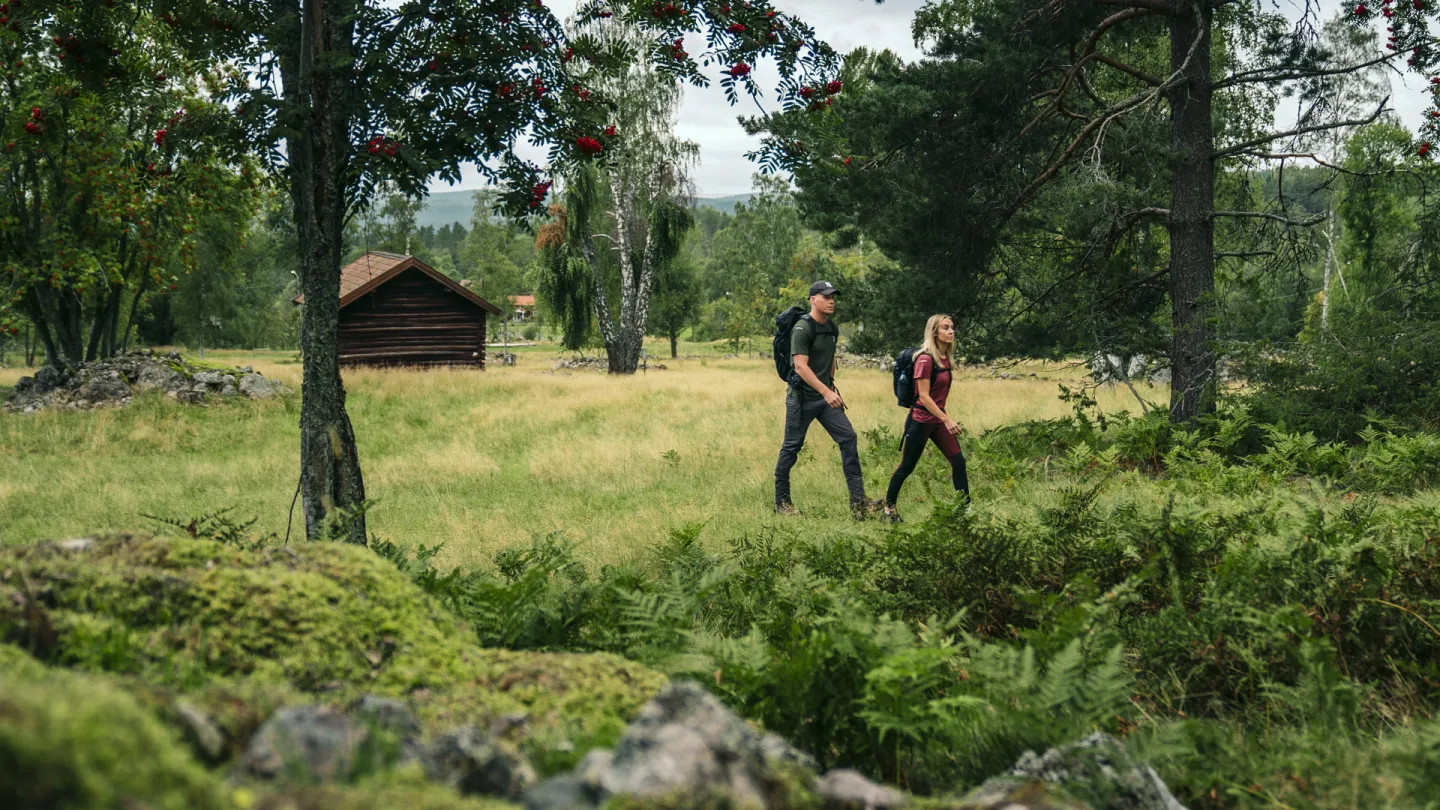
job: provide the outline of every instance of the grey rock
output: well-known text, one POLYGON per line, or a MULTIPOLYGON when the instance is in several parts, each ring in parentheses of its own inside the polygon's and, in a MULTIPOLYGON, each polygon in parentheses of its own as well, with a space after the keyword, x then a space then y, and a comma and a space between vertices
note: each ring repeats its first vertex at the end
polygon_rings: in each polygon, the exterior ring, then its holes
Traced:
POLYGON ((421 729, 419 723, 410 707, 402 701, 371 695, 364 695, 356 704, 352 714, 357 721, 372 728, 412 735, 418 735, 421 729))
POLYGON ((225 397, 234 397, 238 394, 236 387, 231 383, 228 380, 221 388, 219 392, 220 396, 225 397))
POLYGON ((332 781, 349 776, 353 769, 356 750, 365 738, 365 732, 350 721, 344 714, 325 707, 303 705, 282 708, 263 723, 247 746, 240 763, 241 772, 260 779, 284 779, 298 781, 332 781))
POLYGON ((943 805, 951 810, 1109 810, 1103 804, 1093 808, 1088 804, 1067 795, 1063 791, 1043 781, 1029 780, 996 781, 992 780, 953 804, 943 805))
POLYGON ((202 391, 191 388, 182 388, 175 392, 177 401, 188 404, 202 404, 205 399, 205 395, 202 391))
POLYGON ((277 392, 271 382, 261 375, 253 373, 247 373, 240 378, 239 389, 244 396, 254 399, 266 399, 274 397, 277 392))
POLYGON ((117 371, 110 369, 105 369, 90 374, 78 388, 78 394, 81 398, 93 403, 119 400, 130 396, 130 388, 123 376, 117 371))
POLYGON ((176 702, 172 708, 172 712, 186 739, 196 751, 211 763, 219 762, 224 754, 224 737, 205 713, 186 701, 181 700, 176 702))
POLYGON ((578 776, 567 774, 550 779, 526 792, 522 800, 526 810, 595 810, 602 799, 594 787, 578 776))
POLYGON ((1098 732, 1076 742, 1047 750, 1042 756, 1028 751, 1020 758, 1009 774, 989 780, 977 790, 977 795, 995 795, 1013 791, 1019 785, 1029 782, 1041 782, 1060 787, 1068 794, 1084 801, 1094 807, 1103 807, 1109 810, 1185 810, 1150 766, 1134 762, 1123 744, 1110 735, 1098 732))
POLYGON ((370 695, 365 695, 356 703, 350 714, 354 722, 363 727, 374 744, 370 746, 372 755, 385 762, 411 762, 424 760, 425 750, 421 740, 421 726, 408 704, 398 700, 370 695))
POLYGON ((175 391, 184 381, 184 377, 166 365, 158 363, 145 363, 136 375, 135 382, 136 387, 143 391, 175 391))
POLYGON ((78 537, 61 541, 57 543, 57 547, 63 551, 70 552, 81 552, 89 550, 94 544, 94 539, 87 537, 78 537))
POLYGON ((875 784, 856 771, 847 769, 830 771, 818 780, 815 790, 821 799, 824 810, 886 810, 903 807, 907 802, 907 797, 895 789, 875 784))
POLYGON ((577 790, 597 805, 612 797, 661 800, 682 796, 702 802, 715 798, 740 807, 768 807, 781 786, 786 767, 800 767, 810 759, 775 737, 757 732, 698 684, 682 682, 670 685, 643 707, 612 752, 593 751, 559 784, 546 783, 526 794, 526 805, 534 810, 559 810, 573 805, 546 803, 575 797, 577 790))
POLYGON ((37 370, 33 378, 36 389, 41 393, 47 392, 63 385, 69 378, 69 373, 62 369, 47 365, 37 370))
POLYGON ((492 738, 475 726, 466 726, 440 736, 429 746, 424 755, 425 769, 430 779, 451 785, 463 794, 495 796, 517 800, 537 783, 536 771, 512 744, 492 738))
POLYGON ((192 379, 196 382, 211 386, 220 386, 230 381, 229 376, 219 371, 202 371, 194 374, 192 379))
POLYGON ((1162 368, 1157 370, 1150 376, 1149 380, 1151 384, 1160 385, 1168 385, 1171 381, 1171 370, 1168 368, 1162 368))

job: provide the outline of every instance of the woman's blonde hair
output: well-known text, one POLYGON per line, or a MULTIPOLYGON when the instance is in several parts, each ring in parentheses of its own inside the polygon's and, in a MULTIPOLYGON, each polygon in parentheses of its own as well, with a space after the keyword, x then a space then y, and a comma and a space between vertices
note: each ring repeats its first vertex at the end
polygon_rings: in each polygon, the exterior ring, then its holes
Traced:
MULTIPOLYGON (((943 359, 949 359, 948 352, 942 352, 938 338, 938 333, 941 323, 946 320, 950 320, 953 325, 953 320, 950 316, 943 314, 931 315, 926 324, 921 349, 922 353, 930 355, 938 365, 943 359)), ((949 350, 953 352, 954 345, 953 341, 949 350)))

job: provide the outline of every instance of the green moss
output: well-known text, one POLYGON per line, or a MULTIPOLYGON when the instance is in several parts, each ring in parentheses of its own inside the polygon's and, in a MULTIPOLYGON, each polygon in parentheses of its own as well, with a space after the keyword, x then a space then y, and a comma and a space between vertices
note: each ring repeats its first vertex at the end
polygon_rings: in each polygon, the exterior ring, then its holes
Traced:
POLYGON ((236 791, 236 803, 240 810, 394 810, 399 807, 405 810, 518 810, 517 805, 492 799, 462 797, 449 788, 424 784, 392 784, 367 782, 352 786, 300 787, 257 794, 248 789, 236 791))
POLYGON ((52 542, 0 550, 0 566, 19 573, 0 585, 13 605, 28 603, 17 581, 23 577, 46 613, 14 611, 0 619, 0 631, 14 639, 51 636, 39 655, 56 663, 144 675, 150 680, 183 686, 216 676, 250 676, 290 682, 303 691, 334 690, 348 685, 383 691, 448 688, 465 681, 479 655, 466 630, 387 563, 363 548, 333 544, 302 544, 245 551, 205 540, 118 535, 96 538, 87 550, 69 550, 52 542))
POLYGON ((552 774, 572 767, 592 748, 614 746, 629 720, 667 681, 662 674, 620 657, 606 654, 576 655, 487 650, 474 669, 475 678, 464 688, 437 695, 420 695, 417 708, 421 723, 431 728, 449 728, 468 723, 484 726, 494 718, 523 713, 529 718, 524 750, 542 774, 552 774))
POLYGON ((13 676, 34 679, 41 677, 45 671, 44 665, 35 659, 22 649, 13 645, 0 643, 0 675, 8 674, 13 676))
POLYGON ((524 713, 530 718, 532 752, 548 751, 537 764, 545 772, 568 766, 592 746, 613 744, 629 718, 666 682, 661 674, 615 656, 523 653, 478 648, 472 632, 390 564, 364 547, 311 542, 249 550, 200 539, 113 535, 82 542, 46 543, 0 549, 0 638, 31 647, 44 662, 127 675, 172 699, 181 695, 207 712, 231 740, 242 740, 275 706, 308 696, 339 705, 366 693, 409 698, 426 728, 443 730, 466 722, 482 725, 507 714, 524 713))
POLYGON ((7 806, 75 810, 144 807, 159 810, 201 810, 227 806, 217 781, 190 757, 180 740, 129 695, 102 679, 57 671, 20 674, 21 668, 0 668, 0 795, 15 803, 7 806))

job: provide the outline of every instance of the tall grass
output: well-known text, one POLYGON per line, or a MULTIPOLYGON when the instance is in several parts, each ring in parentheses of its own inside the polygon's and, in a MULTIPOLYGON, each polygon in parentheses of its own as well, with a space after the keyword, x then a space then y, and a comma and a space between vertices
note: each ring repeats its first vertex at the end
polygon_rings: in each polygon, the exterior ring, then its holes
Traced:
MULTIPOLYGON (((622 561, 680 525, 708 523, 707 537, 745 535, 780 523, 771 513, 773 467, 783 429, 783 388, 768 359, 710 357, 662 361, 669 369, 619 379, 590 371, 553 371, 555 352, 538 346, 519 353, 517 366, 477 370, 347 370, 344 377, 369 495, 375 500, 370 530, 397 543, 447 544, 441 563, 487 564, 497 550, 541 534, 562 530, 585 558, 601 563, 622 561)), ((190 516, 233 505, 238 516, 258 518, 257 531, 284 533, 296 485, 299 396, 277 402, 215 401, 206 408, 187 407, 159 397, 140 397, 126 409, 0 416, 0 544, 107 529, 147 528, 146 515, 190 516)), ((951 392, 951 410, 972 434, 1015 421, 1060 416, 1070 409, 1057 399, 1054 377, 1075 372, 1035 365, 1036 378, 993 380, 985 369, 967 370, 951 392)), ((851 531, 838 451, 817 426, 793 474, 794 497, 810 520, 851 531)), ((894 406, 888 372, 843 368, 837 380, 858 431, 899 430, 904 411, 894 406)), ((208 352, 207 359, 245 365, 299 387, 300 367, 287 352, 208 352)), ((878 447, 866 455, 865 477, 871 495, 881 495, 896 458, 878 447)), ((1014 483, 990 478, 983 464, 971 471, 977 499, 1003 497, 1014 483)), ((923 518, 932 501, 919 481, 907 489, 907 513, 923 518)), ((1123 389, 1101 392, 1102 408, 1135 410, 1134 398, 1123 389)), ((0 368, 0 387, 10 387, 25 371, 0 368)))

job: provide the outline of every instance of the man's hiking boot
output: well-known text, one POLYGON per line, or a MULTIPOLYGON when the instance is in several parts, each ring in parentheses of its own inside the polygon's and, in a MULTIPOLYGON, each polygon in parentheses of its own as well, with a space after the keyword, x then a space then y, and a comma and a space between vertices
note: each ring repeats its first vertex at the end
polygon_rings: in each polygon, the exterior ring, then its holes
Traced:
POLYGON ((898 512, 898 509, 893 505, 886 503, 882 506, 884 517, 892 524, 898 524, 904 522, 898 512))
POLYGON ((868 498, 861 498, 859 499, 852 499, 851 504, 852 515, 856 521, 863 521, 874 515, 881 513, 883 505, 882 501, 868 498))
POLYGON ((774 510, 776 515, 783 516, 800 516, 801 512, 790 502, 786 501, 777 503, 774 510))

